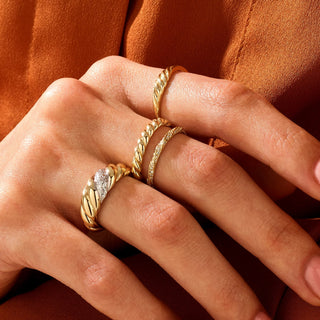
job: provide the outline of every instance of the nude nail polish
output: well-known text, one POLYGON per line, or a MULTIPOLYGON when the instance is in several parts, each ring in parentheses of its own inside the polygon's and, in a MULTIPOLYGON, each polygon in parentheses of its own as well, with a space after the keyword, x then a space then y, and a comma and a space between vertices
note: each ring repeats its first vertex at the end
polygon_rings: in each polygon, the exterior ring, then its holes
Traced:
POLYGON ((271 318, 264 313, 262 312, 260 312, 255 318, 254 320, 271 320, 271 318))
POLYGON ((315 256, 317 257, 312 258, 307 267, 305 274, 305 279, 307 283, 314 293, 320 298, 320 256, 315 256))

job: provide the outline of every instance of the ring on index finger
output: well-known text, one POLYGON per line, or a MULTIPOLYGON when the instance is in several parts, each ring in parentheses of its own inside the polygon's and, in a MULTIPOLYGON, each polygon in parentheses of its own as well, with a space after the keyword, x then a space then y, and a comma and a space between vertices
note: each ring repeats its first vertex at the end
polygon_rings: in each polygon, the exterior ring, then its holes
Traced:
POLYGON ((166 87, 168 84, 171 77, 174 72, 180 71, 187 72, 187 70, 183 67, 178 65, 174 65, 168 67, 161 72, 158 77, 156 81, 155 80, 153 95, 153 105, 156 118, 160 118, 160 105, 162 97, 166 87))

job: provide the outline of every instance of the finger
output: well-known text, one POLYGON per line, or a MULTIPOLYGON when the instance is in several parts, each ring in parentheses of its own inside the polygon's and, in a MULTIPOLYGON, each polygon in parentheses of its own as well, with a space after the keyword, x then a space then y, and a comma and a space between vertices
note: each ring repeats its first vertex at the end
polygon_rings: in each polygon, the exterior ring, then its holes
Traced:
POLYGON ((42 219, 38 221, 37 227, 31 228, 24 233, 25 240, 19 248, 19 253, 27 267, 37 269, 54 277, 74 290, 99 311, 113 319, 178 319, 175 315, 146 289, 126 266, 74 227, 52 214, 43 214, 42 219))
POLYGON ((319 248, 307 233, 292 219, 273 203, 238 165, 220 152, 196 141, 183 136, 177 136, 167 148, 159 161, 156 176, 157 186, 165 192, 185 201, 218 225, 230 235, 239 243, 256 256, 281 279, 290 286, 307 301, 316 305, 320 304, 318 287, 320 283, 307 277, 307 273, 315 266, 315 270, 320 270, 320 264, 314 262, 320 254, 319 248))
MULTIPOLYGON (((315 198, 320 199, 320 168, 318 164, 320 157, 320 145, 318 141, 271 106, 266 100, 239 84, 225 80, 215 79, 189 73, 180 72, 174 74, 162 99, 161 110, 162 117, 185 128, 188 133, 198 136, 218 136, 238 149, 244 151, 272 168, 289 181, 315 198)), ((106 99, 111 95, 123 103, 127 104, 136 112, 149 118, 154 118, 152 103, 153 85, 161 69, 143 66, 118 57, 110 57, 95 63, 81 79, 98 91, 102 98, 106 99)))
POLYGON ((128 242, 147 254, 162 267, 184 288, 216 319, 253 319, 264 310, 257 298, 249 287, 215 247, 197 222, 184 208, 162 194, 132 178, 123 178, 110 192, 99 215, 99 223, 116 235, 128 242))
POLYGON ((271 199, 276 200, 282 199, 292 194, 297 188, 274 171, 268 166, 264 164, 252 157, 229 145, 225 145, 223 146, 218 146, 218 150, 226 154, 243 168, 257 184, 271 199))
MULTIPOLYGON (((172 197, 189 204, 223 229, 238 242, 259 258, 268 267, 307 301, 314 304, 320 304, 319 297, 320 282, 315 281, 314 277, 307 276, 309 270, 320 270, 316 257, 320 255, 319 249, 315 242, 296 223, 271 201, 240 167, 227 156, 215 149, 183 135, 178 135, 172 139, 163 152, 159 160, 155 175, 155 184, 159 189, 172 197)), ((97 129, 103 137, 102 142, 97 148, 108 157, 112 156, 115 161, 131 164, 133 151, 137 138, 144 129, 149 120, 135 114, 131 111, 121 108, 112 110, 112 116, 119 121, 109 122, 109 129, 112 133, 98 129, 103 127, 110 117, 110 111, 105 105, 104 112, 100 112, 100 118, 97 122, 97 129)), ((149 143, 143 161, 143 177, 147 176, 147 168, 155 146, 166 128, 159 128, 149 143)))

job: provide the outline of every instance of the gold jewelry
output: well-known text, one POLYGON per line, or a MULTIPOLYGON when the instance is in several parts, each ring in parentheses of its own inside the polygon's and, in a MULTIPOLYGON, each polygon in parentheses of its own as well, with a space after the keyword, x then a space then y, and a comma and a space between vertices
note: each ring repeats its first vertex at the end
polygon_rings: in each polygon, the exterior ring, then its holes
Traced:
POLYGON ((155 80, 153 95, 153 105, 156 118, 160 118, 160 105, 162 97, 163 94, 166 87, 169 82, 170 78, 174 72, 181 71, 187 72, 187 71, 184 67, 176 65, 165 68, 161 73, 160 73, 156 81, 155 80))
POLYGON ((175 127, 166 133, 165 135, 156 147, 149 165, 148 172, 148 176, 147 181, 148 185, 153 186, 154 174, 155 169, 160 156, 167 143, 177 134, 181 133, 186 134, 182 127, 175 127))
POLYGON ((101 207, 102 203, 105 198, 107 194, 112 188, 121 178, 130 174, 130 168, 122 164, 109 164, 106 168, 98 170, 88 181, 83 191, 81 201, 81 209, 80 211, 82 219, 85 225, 89 230, 94 231, 103 230, 97 220, 101 207))
POLYGON ((147 145, 155 131, 162 126, 170 126, 170 123, 168 121, 161 118, 157 118, 159 119, 154 119, 151 123, 147 125, 146 129, 143 131, 141 135, 142 137, 138 139, 138 144, 134 151, 134 155, 132 163, 132 168, 131 170, 133 175, 136 179, 141 180, 142 178, 141 171, 141 167, 143 158, 147 145))

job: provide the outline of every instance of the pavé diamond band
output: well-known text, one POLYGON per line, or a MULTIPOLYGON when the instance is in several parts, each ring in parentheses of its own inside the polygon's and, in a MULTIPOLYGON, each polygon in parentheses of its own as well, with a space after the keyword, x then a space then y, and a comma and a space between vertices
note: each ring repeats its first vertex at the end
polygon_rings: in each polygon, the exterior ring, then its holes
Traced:
POLYGON ((160 118, 160 105, 162 97, 166 87, 167 86, 172 75, 174 73, 178 71, 182 71, 187 72, 187 70, 183 67, 178 65, 174 65, 168 67, 161 72, 156 80, 154 85, 153 98, 153 105, 156 118, 160 118))
POLYGON ((105 198, 110 190, 112 189, 116 182, 120 180, 121 178, 130 174, 130 168, 122 164, 109 164, 106 168, 98 170, 88 181, 83 191, 81 201, 81 209, 80 211, 82 219, 85 225, 89 230, 94 231, 103 230, 97 220, 98 214, 101 208, 102 203, 105 198))
POLYGON ((169 141, 176 135, 180 133, 186 134, 182 127, 174 127, 174 128, 168 131, 161 140, 156 147, 149 165, 148 170, 147 184, 153 187, 155 169, 157 165, 160 156, 163 150, 169 141))

